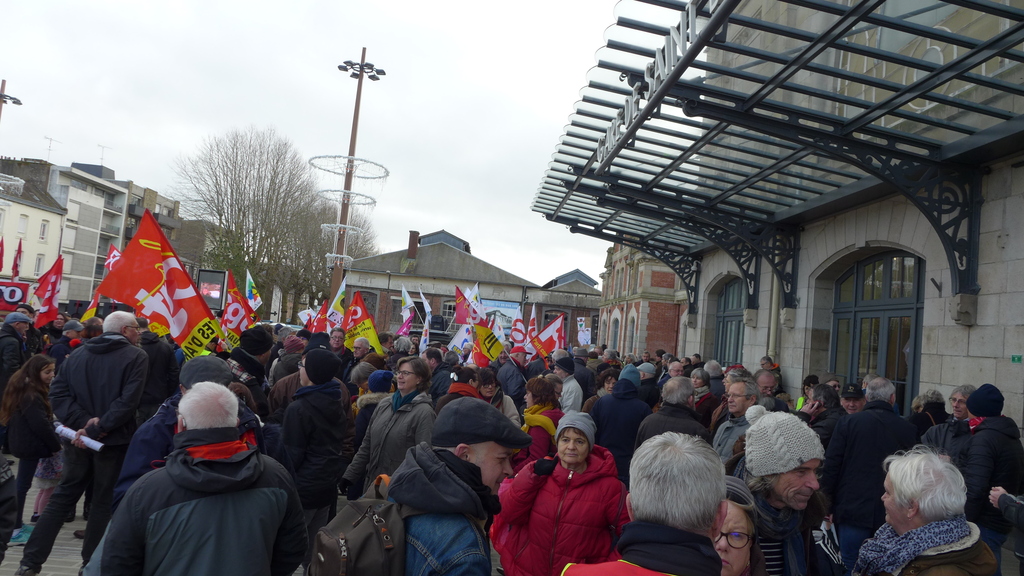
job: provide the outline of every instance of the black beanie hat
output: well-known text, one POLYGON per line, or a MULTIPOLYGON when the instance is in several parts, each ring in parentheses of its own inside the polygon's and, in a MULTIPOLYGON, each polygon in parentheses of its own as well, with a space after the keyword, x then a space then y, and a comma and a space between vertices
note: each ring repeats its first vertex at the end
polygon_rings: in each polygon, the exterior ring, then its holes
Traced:
POLYGON ((308 354, 310 351, 319 349, 322 350, 330 351, 330 338, 328 334, 324 332, 319 332, 310 336, 302 354, 308 354))
POLYGON ((273 345, 273 337, 265 330, 259 327, 255 327, 243 331, 240 337, 240 347, 246 352, 253 356, 258 356, 270 350, 273 345))
POLYGON ((1000 416, 1002 412, 1004 404, 1004 397, 997 387, 991 384, 986 383, 970 394, 967 400, 967 407, 971 415, 978 417, 991 417, 1000 416))
POLYGON ((336 375, 342 364, 341 359, 335 354, 327 350, 315 349, 307 353, 303 361, 303 365, 308 379, 314 385, 324 384, 331 381, 336 375))

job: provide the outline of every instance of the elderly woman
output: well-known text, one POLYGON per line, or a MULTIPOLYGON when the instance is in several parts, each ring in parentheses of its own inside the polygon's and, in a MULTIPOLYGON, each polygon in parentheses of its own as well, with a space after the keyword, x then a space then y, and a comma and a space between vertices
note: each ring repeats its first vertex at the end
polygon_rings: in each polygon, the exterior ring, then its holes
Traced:
POLYGON ((981 540, 979 527, 965 519, 966 486, 963 477, 957 468, 922 444, 910 451, 888 457, 883 464, 888 472, 884 482, 885 492, 882 497, 886 513, 886 523, 862 546, 852 574, 865 576, 874 574, 929 576, 957 574, 983 576, 994 574, 998 566, 990 548, 981 540))
POLYGON ((694 409, 699 416, 698 421, 706 427, 710 424, 711 418, 714 411, 721 403, 721 399, 711 392, 710 387, 710 374, 703 368, 696 368, 691 371, 690 377, 694 391, 694 409))
POLYGON ((597 386, 597 393, 586 401, 582 407, 581 412, 590 413, 597 400, 602 397, 611 393, 615 383, 619 379, 620 370, 613 368, 607 368, 598 375, 596 380, 597 386))
POLYGON ((625 502, 626 488, 618 479, 614 458, 607 449, 594 445, 595 423, 588 413, 572 412, 561 418, 555 436, 557 440, 557 459, 545 458, 530 463, 521 470, 501 497, 502 512, 496 523, 509 525, 509 534, 500 547, 501 561, 507 576, 544 576, 561 574, 567 563, 589 564, 615 560, 620 557, 613 544, 629 519, 625 502))
POLYGON ((722 560, 722 576, 767 576, 765 561, 756 541, 756 522, 757 512, 754 497, 744 481, 734 476, 726 476, 727 501, 728 505, 726 517, 718 537, 714 538, 715 548, 722 560))
POLYGON ((912 406, 913 413, 908 417, 908 421, 916 426, 919 434, 922 435, 930 428, 938 424, 945 423, 949 418, 949 414, 945 410, 945 401, 942 394, 936 390, 932 389, 924 392, 914 399, 912 406), (920 399, 920 409, 915 409, 913 404, 917 404, 920 399))
POLYGON ((543 377, 532 378, 527 384, 525 395, 526 408, 523 415, 524 423, 522 427, 533 439, 533 443, 530 448, 520 451, 513 456, 511 462, 513 469, 517 473, 529 463, 535 460, 546 457, 554 451, 555 434, 559 421, 564 414, 560 408, 554 384, 549 380, 543 377))
POLYGON ((408 449, 422 442, 430 442, 435 416, 430 397, 426 393, 430 384, 431 371, 426 361, 418 357, 406 357, 399 361, 395 374, 397 389, 390 398, 380 401, 374 410, 362 441, 352 462, 347 468, 341 481, 343 490, 365 475, 363 490, 380 474, 392 474, 402 462, 408 449))
POLYGON ((512 399, 503 393, 500 385, 497 380, 495 371, 491 368, 483 368, 478 371, 479 386, 478 391, 483 399, 499 410, 518 426, 522 425, 522 421, 518 411, 512 399))

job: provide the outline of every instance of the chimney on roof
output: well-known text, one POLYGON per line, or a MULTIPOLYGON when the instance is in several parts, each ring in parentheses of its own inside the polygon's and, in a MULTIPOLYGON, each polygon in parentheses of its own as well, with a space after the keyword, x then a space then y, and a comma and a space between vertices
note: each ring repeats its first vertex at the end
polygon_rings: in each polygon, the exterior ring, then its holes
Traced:
POLYGON ((419 232, 410 230, 409 235, 409 240, 407 252, 407 259, 411 260, 415 260, 417 255, 419 242, 419 232))

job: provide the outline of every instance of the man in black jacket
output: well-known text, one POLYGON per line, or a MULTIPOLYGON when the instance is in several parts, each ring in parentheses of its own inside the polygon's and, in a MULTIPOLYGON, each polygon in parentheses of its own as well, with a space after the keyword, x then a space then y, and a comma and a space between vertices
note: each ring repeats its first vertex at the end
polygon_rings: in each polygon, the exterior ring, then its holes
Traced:
POLYGON ((239 346, 233 348, 227 361, 235 380, 246 386, 249 390, 257 407, 256 413, 261 419, 266 420, 270 414, 265 388, 267 384, 266 366, 270 357, 273 339, 268 332, 259 327, 253 327, 242 332, 239 346))
POLYGON ((863 411, 840 418, 826 452, 821 488, 832 500, 832 506, 843 562, 849 574, 857 559, 861 544, 885 522, 885 509, 881 499, 886 473, 883 467, 884 459, 898 451, 912 448, 920 439, 916 428, 893 411, 893 405, 896 400, 895 386, 886 378, 876 378, 868 383, 865 396, 867 401, 863 411))
POLYGON ((922 442, 939 450, 944 454, 948 455, 951 461, 963 472, 966 458, 966 450, 972 438, 968 422, 970 417, 967 407, 967 401, 971 394, 976 390, 975 386, 967 384, 954 388, 949 397, 952 413, 947 421, 930 428, 922 435, 922 442))
MULTIPOLYGON (((967 401, 967 406, 973 427, 973 436, 966 451, 966 464, 963 469, 967 488, 967 501, 965 505, 967 520, 977 524, 981 533, 981 539, 991 548, 999 567, 1001 560, 1001 548, 1013 526, 996 507, 991 506, 988 500, 991 488, 999 486, 1015 494, 1020 493, 1024 476, 1024 449, 1021 445, 1019 429, 1013 419, 1002 415, 1004 398, 1000 390, 991 384, 984 384, 971 394, 967 401)), ((1001 569, 994 574, 1000 576, 1001 569)))
POLYGON ((646 417, 641 424, 636 437, 635 448, 639 448, 647 439, 665 432, 672 431, 699 437, 710 445, 711 438, 707 430, 699 422, 699 416, 694 409, 693 385, 691 379, 679 376, 671 378, 662 386, 662 404, 659 411, 646 417))
POLYGON ((587 367, 586 363, 589 358, 589 353, 585 347, 574 347, 573 352, 575 367, 573 375, 576 381, 580 386, 583 394, 582 401, 584 402, 596 394, 596 375, 593 370, 587 367))
POLYGON ((428 348, 419 355, 427 362, 431 370, 431 384, 429 389, 429 393, 434 403, 443 396, 447 394, 452 381, 452 366, 443 360, 443 356, 440 350, 436 348, 428 348))
POLYGON ((296 391, 285 411, 282 429, 282 438, 293 469, 309 543, 303 561, 303 567, 308 566, 315 536, 321 527, 327 524, 330 505, 337 497, 337 482, 344 467, 342 453, 348 413, 343 403, 343 394, 340 381, 333 379, 342 361, 329 350, 315 349, 308 352, 298 366, 301 385, 296 391))
POLYGON ((274 576, 291 575, 301 561, 307 544, 299 497, 285 468, 238 438, 237 397, 221 384, 200 381, 180 401, 175 450, 168 456, 166 466, 143 477, 131 487, 110 523, 105 542, 86 568, 84 574, 121 575, 149 573, 169 575, 202 574, 268 574, 274 576))
POLYGON ((174 350, 166 341, 148 329, 149 321, 144 318, 138 318, 138 322, 141 330, 140 345, 149 358, 149 366, 146 380, 139 406, 136 412, 136 421, 139 426, 154 415, 164 401, 176 393, 178 388, 179 367, 174 356, 174 350))
POLYGON ((795 412, 801 419, 808 423, 818 435, 823 447, 827 450, 836 427, 840 419, 848 414, 846 410, 841 406, 839 396, 832 387, 826 384, 817 384, 812 389, 809 401, 804 405, 800 411, 795 412))
POLYGON ((70 345, 72 340, 79 338, 84 327, 80 322, 73 320, 68 320, 63 327, 62 336, 52 344, 47 354, 55 359, 55 368, 59 369, 63 362, 70 354, 72 350, 70 345))
POLYGON ((93 497, 82 550, 83 561, 87 564, 109 523, 113 490, 130 440, 136 428, 135 412, 141 397, 148 369, 148 357, 137 345, 140 337, 139 324, 131 313, 118 311, 107 316, 103 322, 104 334, 86 342, 79 351, 69 357, 51 385, 50 399, 55 416, 66 426, 77 431, 73 445, 65 448, 62 478, 26 545, 18 575, 37 575, 48 557, 65 517, 69 514, 89 483, 93 484, 93 497), (104 442, 103 450, 95 452, 85 447, 83 436, 104 442))

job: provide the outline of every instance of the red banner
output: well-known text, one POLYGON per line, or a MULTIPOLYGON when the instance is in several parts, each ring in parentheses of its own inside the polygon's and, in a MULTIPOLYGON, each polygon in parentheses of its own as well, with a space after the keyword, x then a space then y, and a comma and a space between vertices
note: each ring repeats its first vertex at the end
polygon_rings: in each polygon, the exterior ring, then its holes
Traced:
POLYGON ((25 282, 7 281, 0 280, 0 311, 12 311, 16 309, 17 305, 26 301, 30 288, 30 284, 25 282))
POLYGON ((122 253, 119 262, 98 287, 98 292, 134 307, 143 316, 150 320, 150 330, 159 334, 169 334, 182 348, 187 359, 199 354, 214 337, 222 336, 221 330, 207 304, 200 295, 153 215, 147 210, 141 220, 136 234, 122 253))
POLYGON ((239 345, 241 332, 254 325, 253 312, 249 306, 248 301, 241 293, 230 270, 228 272, 225 305, 220 321, 221 327, 224 333, 224 341, 229 349, 239 345))
POLYGON ((554 350, 563 348, 565 344, 564 331, 563 327, 565 315, 564 313, 559 315, 551 322, 538 334, 531 339, 531 343, 538 353, 545 357, 549 356, 554 350))
POLYGON ((59 296, 63 270, 63 257, 59 254, 54 264, 38 281, 38 286, 34 294, 40 299, 40 305, 36 315, 35 328, 41 327, 55 319, 59 312, 59 296))
POLYGON ((375 352, 382 355, 384 353, 372 318, 367 310, 360 292, 356 291, 342 321, 342 327, 345 331, 346 335, 345 345, 351 350, 356 339, 362 337, 366 338, 375 352))

